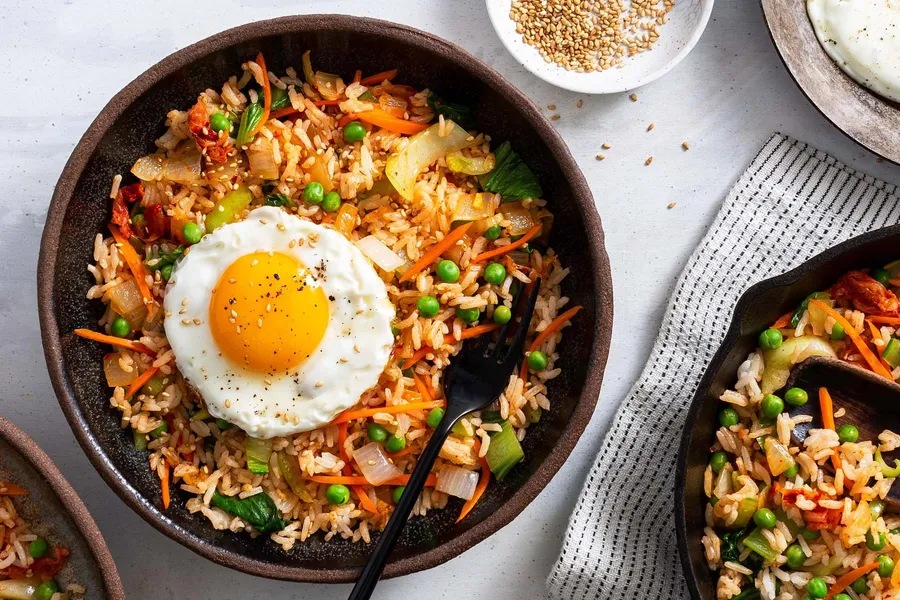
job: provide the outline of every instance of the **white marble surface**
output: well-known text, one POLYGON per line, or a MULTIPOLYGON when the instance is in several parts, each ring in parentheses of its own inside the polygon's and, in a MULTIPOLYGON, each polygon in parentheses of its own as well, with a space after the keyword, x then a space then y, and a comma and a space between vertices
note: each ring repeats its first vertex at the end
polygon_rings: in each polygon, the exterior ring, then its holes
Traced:
POLYGON ((99 0, 31 1, 4 0, 0 5, 0 80, 3 88, 0 121, 0 411, 31 434, 53 458, 84 499, 107 538, 130 597, 161 599, 315 598, 322 600, 345 598, 350 586, 295 585, 247 576, 213 564, 156 532, 118 499, 91 468, 61 415, 45 370, 39 338, 35 288, 36 259, 43 222, 53 186, 73 146, 107 100, 125 84, 166 55, 208 35, 248 21, 300 12, 341 12, 395 20, 424 29, 455 42, 489 62, 543 107, 554 103, 562 119, 555 122, 589 180, 604 223, 616 286, 615 330, 605 384, 594 418, 568 462, 541 495, 509 526, 461 556, 434 570, 382 583, 376 598, 427 596, 434 599, 486 598, 485 586, 498 598, 539 598, 582 481, 617 406, 642 368, 676 277, 712 219, 726 191, 770 134, 777 130, 813 144, 866 173, 899 183, 900 168, 877 160, 834 129, 799 93, 774 51, 757 5, 753 0, 718 0, 707 31, 691 55, 664 78, 639 90, 637 103, 624 95, 588 97, 555 89, 526 73, 495 39, 482 0, 307 1, 255 0, 112 2, 99 0))

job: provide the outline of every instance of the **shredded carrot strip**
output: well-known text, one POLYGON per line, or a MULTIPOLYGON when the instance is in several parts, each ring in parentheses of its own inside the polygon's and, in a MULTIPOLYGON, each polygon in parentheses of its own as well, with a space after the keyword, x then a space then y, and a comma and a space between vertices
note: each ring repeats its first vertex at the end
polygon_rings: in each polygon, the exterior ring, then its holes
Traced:
POLYGON ((875 315, 876 316, 869 316, 868 319, 870 321, 877 324, 900 325, 900 317, 879 316, 875 315))
POLYGON ((129 399, 146 383, 159 371, 159 367, 151 367, 132 382, 126 392, 125 398, 129 399))
MULTIPOLYGON (((529 353, 539 349, 542 344, 547 340, 552 333, 562 328, 564 324, 576 315, 583 307, 580 304, 566 311, 554 319, 543 332, 541 332, 528 349, 529 353)), ((527 359, 522 362, 520 374, 521 379, 527 382, 528 372, 527 359)))
POLYGON ((28 491, 25 489, 13 483, 0 481, 0 496, 23 496, 28 495, 28 491))
MULTIPOLYGON (((481 456, 480 460, 481 464, 481 475, 472 498, 466 501, 461 510, 459 516, 456 521, 458 523, 468 515, 482 496, 487 488, 490 478, 491 472, 489 467, 485 458, 481 456)), ((480 444, 476 439, 473 448, 477 456, 480 451, 480 444)))
POLYGON ((368 511, 374 514, 379 514, 377 506, 373 503, 371 499, 366 492, 361 486, 353 486, 353 490, 357 495, 363 508, 368 511))
POLYGON ((790 321, 793 315, 793 311, 789 311, 780 317, 771 327, 773 329, 779 329, 786 328, 790 323, 790 321))
MULTIPOLYGON (((366 480, 364 476, 335 476, 315 475, 305 477, 307 480, 322 484, 340 484, 354 486, 372 485, 366 480)), ((387 481, 382 485, 396 486, 405 485, 409 482, 410 474, 405 474, 387 481)), ((426 481, 425 487, 433 487, 436 483, 436 474, 430 474, 426 481)))
MULTIPOLYGON (((819 392, 820 410, 822 414, 823 427, 830 430, 835 431, 835 426, 833 404, 830 394, 825 387, 820 387, 819 392)), ((832 463, 836 470, 842 468, 842 462, 837 448, 835 448, 831 457, 832 463)))
POLYGON ((413 135, 422 131, 428 128, 429 124, 415 122, 394 116, 384 110, 378 109, 371 110, 355 113, 354 118, 394 132, 406 135, 413 135))
POLYGON ((421 271, 426 268, 464 236, 473 223, 469 222, 458 227, 450 232, 441 240, 430 247, 427 252, 406 271, 399 279, 401 283, 409 280, 413 278, 421 271))
POLYGON ((268 121, 270 117, 272 96, 270 83, 266 64, 262 53, 259 53, 255 61, 261 69, 263 73, 263 81, 259 82, 263 89, 264 99, 264 108, 262 116, 260 120, 254 129, 250 134, 251 138, 262 129, 262 128, 268 121))
POLYGON ((162 496, 162 501, 164 509, 166 509, 170 506, 169 471, 169 464, 164 462, 161 475, 160 476, 162 496))
POLYGON ((292 107, 287 107, 273 111, 269 115, 270 119, 280 118, 301 112, 301 111, 292 107))
POLYGON ((824 600, 833 600, 834 596, 843 591, 859 578, 864 576, 878 567, 880 563, 874 562, 858 568, 845 574, 836 580, 836 581, 830 588, 824 600))
POLYGON ((888 283, 892 286, 896 287, 900 286, 900 279, 888 279, 888 283))
POLYGON ((352 113, 350 114, 346 114, 339 119, 337 125, 342 128, 352 121, 356 119, 356 115, 352 113))
POLYGON ((146 281, 147 274, 142 261, 135 250, 115 226, 110 225, 109 228, 117 244, 118 250, 124 259, 132 274, 137 284, 146 304, 154 302, 153 296, 146 281))
POLYGON ((507 245, 499 247, 493 249, 482 253, 473 258, 471 262, 478 263, 505 254, 525 245, 532 239, 537 236, 540 231, 542 226, 538 224, 529 229, 521 238, 507 245))
POLYGON ((361 70, 356 70, 353 80, 354 83, 359 83, 361 79, 362 75, 362 74, 361 70))
POLYGON ((876 339, 881 339, 881 334, 875 324, 870 320, 866 318, 865 322, 868 326, 870 328, 870 332, 872 336, 873 344, 876 339))
POLYGON ((433 401, 429 402, 408 403, 402 405, 388 406, 384 406, 373 408, 362 409, 354 411, 346 411, 342 413, 331 422, 331 424, 338 424, 360 418, 367 418, 379 413, 396 414, 404 413, 419 410, 427 410, 444 406, 444 401, 433 401))
POLYGON ((434 352, 432 348, 428 346, 423 346, 413 354, 410 358, 402 360, 401 368, 405 369, 410 368, 423 358, 430 352, 434 352))
POLYGON ((820 300, 810 300, 810 305, 814 305, 822 310, 843 327, 847 335, 857 348, 868 364, 872 371, 892 381, 890 373, 881 363, 865 342, 846 319, 838 312, 820 300))
POLYGON ((73 332, 80 337, 94 341, 108 344, 124 348, 152 356, 155 356, 155 353, 141 343, 131 340, 108 335, 97 332, 87 329, 77 329, 73 332))
POLYGON ((459 338, 458 341, 460 341, 476 337, 499 329, 501 326, 494 323, 487 323, 463 329, 459 338))
POLYGON ((428 401, 433 401, 434 398, 424 381, 418 374, 414 373, 413 376, 417 388, 420 392, 422 394, 422 398, 428 401))
MULTIPOLYGON (((339 445, 339 453, 345 464, 342 470, 344 476, 352 477, 352 468, 350 465, 350 460, 346 452, 345 443, 348 436, 348 422, 338 424, 338 429, 339 437, 338 441, 339 445)), ((355 484, 352 488, 359 499, 361 504, 364 509, 374 514, 380 514, 376 505, 372 503, 371 499, 362 487, 355 484)))
POLYGON ((390 70, 378 73, 359 80, 359 83, 364 86, 369 86, 382 83, 383 81, 388 80, 389 81, 396 77, 398 73, 397 69, 390 70))

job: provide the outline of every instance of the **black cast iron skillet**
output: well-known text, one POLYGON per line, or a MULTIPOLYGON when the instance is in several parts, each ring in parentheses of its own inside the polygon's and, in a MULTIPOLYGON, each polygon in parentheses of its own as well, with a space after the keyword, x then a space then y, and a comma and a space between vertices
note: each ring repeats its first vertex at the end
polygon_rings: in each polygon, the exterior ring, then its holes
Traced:
MULTIPOLYGON (((900 224, 852 238, 812 258, 798 267, 784 274, 758 283, 750 288, 737 303, 730 328, 702 378, 689 410, 682 435, 676 475, 675 506, 676 533, 684 574, 693 600, 714 600, 716 574, 709 569, 703 556, 701 540, 705 523, 704 515, 706 500, 703 490, 703 477, 718 424, 717 413, 720 408, 719 396, 736 382, 737 368, 756 347, 759 333, 786 312, 793 309, 810 293, 830 287, 842 273, 848 270, 878 266, 900 257, 900 224)), ((863 371, 835 368, 824 361, 812 361, 793 377, 808 377, 810 382, 827 380, 827 386, 846 390, 855 386, 873 386, 871 379, 863 371)), ((896 385, 879 386, 879 393, 896 394, 896 385)), ((810 390, 810 405, 816 406, 816 390, 810 390)), ((839 393, 836 403, 844 401, 850 394, 839 393)))

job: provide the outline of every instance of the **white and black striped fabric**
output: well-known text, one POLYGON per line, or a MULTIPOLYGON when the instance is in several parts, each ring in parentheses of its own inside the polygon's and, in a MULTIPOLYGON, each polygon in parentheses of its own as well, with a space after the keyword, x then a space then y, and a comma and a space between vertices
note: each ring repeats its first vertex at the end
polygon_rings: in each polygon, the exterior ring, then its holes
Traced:
POLYGON ((900 202, 895 187, 856 172, 805 144, 777 134, 770 139, 728 195, 712 227, 690 259, 678 281, 646 367, 619 410, 586 481, 569 524, 558 559, 547 581, 552 599, 589 600, 681 599, 688 597, 677 552, 673 512, 674 477, 678 443, 688 406, 709 360, 725 335, 737 298, 753 283, 789 270, 814 255, 852 236, 900 222, 900 202))

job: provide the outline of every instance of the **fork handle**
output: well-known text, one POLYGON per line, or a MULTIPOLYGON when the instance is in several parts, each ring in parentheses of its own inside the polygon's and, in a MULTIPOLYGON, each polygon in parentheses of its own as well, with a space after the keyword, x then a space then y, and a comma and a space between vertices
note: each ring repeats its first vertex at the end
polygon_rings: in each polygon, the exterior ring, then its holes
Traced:
POLYGON ((465 413, 451 415, 449 409, 434 432, 419 458, 407 484, 383 532, 379 535, 374 550, 347 600, 366 600, 370 598, 402 530, 423 488, 442 446, 453 426, 465 413))

